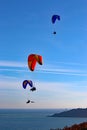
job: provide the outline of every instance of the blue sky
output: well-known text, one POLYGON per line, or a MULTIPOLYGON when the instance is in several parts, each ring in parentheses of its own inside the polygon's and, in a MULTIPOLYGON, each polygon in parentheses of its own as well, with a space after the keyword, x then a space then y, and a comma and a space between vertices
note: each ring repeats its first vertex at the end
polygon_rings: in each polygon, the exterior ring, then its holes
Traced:
POLYGON ((87 107, 86 102, 87 104, 87 34, 87 0, 55 0, 43 0, 45 1, 37 0, 38 1, 30 0, 4 0, 0 2, 0 108, 68 108, 87 107), (37 64, 35 71, 31 72, 28 68, 27 61, 28 55, 32 53, 42 55, 43 59, 43 66, 37 64), (37 89, 35 92, 30 92, 28 86, 25 91, 22 87, 22 83, 24 79, 32 80, 37 89), (52 25, 51 19, 54 14, 60 15, 60 21, 56 21, 56 23, 52 25), (27 99, 34 100, 36 103, 27 105, 26 103, 27 99), (55 36, 52 31, 56 31, 57 33, 55 36))

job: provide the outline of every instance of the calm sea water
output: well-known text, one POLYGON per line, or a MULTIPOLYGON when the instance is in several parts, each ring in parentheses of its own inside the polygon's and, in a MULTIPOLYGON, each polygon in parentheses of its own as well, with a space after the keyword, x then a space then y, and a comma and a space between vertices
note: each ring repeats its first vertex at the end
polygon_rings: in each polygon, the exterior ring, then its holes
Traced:
POLYGON ((0 110, 0 130, 50 130, 50 128, 62 128, 67 125, 68 126, 72 125, 76 123, 77 123, 77 124, 82 122, 87 121, 87 118, 63 118, 61 117, 62 118, 54 117, 47 117, 47 115, 49 115, 53 114, 57 112, 64 111, 62 110, 58 110, 50 109, 52 110, 46 109, 44 110, 38 109, 33 110, 29 109, 31 110, 17 109, 2 109, 4 110, 0 110))

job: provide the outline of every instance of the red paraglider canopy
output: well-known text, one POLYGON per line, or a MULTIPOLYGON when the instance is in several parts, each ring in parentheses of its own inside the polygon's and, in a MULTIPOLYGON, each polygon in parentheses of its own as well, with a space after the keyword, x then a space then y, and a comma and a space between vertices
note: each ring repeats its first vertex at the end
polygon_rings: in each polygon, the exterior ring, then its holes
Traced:
POLYGON ((34 71, 37 61, 40 65, 44 64, 42 62, 42 56, 35 54, 30 54, 28 57, 28 66, 31 71, 34 71))

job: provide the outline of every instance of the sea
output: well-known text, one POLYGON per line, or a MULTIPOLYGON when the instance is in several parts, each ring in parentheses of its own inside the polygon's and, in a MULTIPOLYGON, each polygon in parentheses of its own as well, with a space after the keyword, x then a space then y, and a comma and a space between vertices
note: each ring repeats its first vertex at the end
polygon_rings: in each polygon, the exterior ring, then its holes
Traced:
POLYGON ((66 126, 70 126, 74 124, 78 124, 84 122, 86 122, 87 120, 87 118, 71 118, 65 117, 67 118, 61 117, 47 117, 50 115, 64 111, 63 109, 0 109, 0 130, 51 130, 53 127, 53 129, 60 128, 64 128, 66 126))

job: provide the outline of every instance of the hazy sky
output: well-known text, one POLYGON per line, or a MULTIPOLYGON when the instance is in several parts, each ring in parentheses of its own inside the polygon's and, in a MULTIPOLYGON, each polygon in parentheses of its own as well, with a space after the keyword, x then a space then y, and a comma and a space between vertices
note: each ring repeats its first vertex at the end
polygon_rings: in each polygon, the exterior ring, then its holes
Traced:
POLYGON ((87 107, 87 0, 28 0, 0 0, 0 108, 70 108, 83 107, 87 107), (43 59, 43 66, 37 64, 35 71, 31 72, 28 68, 27 61, 28 55, 32 53, 42 55, 43 59), (29 85, 25 91, 22 86, 22 83, 25 79, 32 80, 37 90, 31 93, 29 85), (55 14, 60 15, 60 21, 56 20, 55 24, 52 24, 51 17, 55 14), (35 101, 36 103, 26 104, 27 99, 35 101), (57 32, 55 36, 53 33, 53 30, 57 32))

